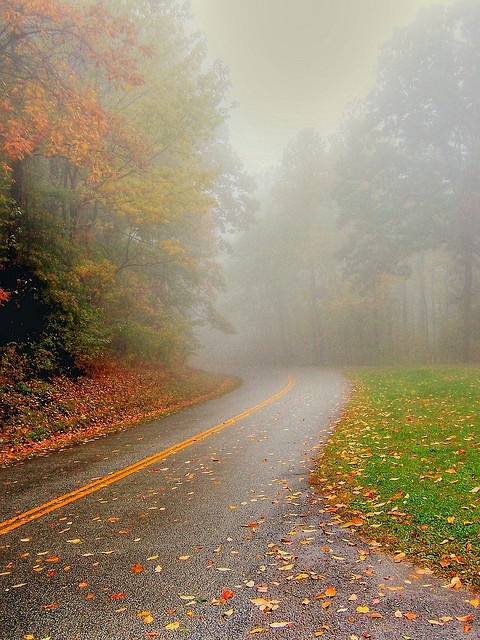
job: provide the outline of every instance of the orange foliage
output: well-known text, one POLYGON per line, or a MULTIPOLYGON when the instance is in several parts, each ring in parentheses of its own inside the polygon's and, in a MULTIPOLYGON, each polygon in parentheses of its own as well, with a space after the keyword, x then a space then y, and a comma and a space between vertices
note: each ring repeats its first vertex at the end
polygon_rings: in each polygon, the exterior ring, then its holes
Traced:
POLYGON ((112 140, 131 156, 135 156, 135 146, 139 142, 130 136, 119 119, 102 106, 100 91, 124 89, 142 84, 142 77, 136 70, 134 25, 125 19, 114 17, 99 3, 87 6, 74 5, 60 0, 4 0, 0 5, 0 56, 1 60, 0 129, 0 153, 9 165, 37 153, 45 157, 60 156, 67 158, 73 165, 88 169, 90 182, 98 181, 114 173, 114 157, 112 151, 112 140))

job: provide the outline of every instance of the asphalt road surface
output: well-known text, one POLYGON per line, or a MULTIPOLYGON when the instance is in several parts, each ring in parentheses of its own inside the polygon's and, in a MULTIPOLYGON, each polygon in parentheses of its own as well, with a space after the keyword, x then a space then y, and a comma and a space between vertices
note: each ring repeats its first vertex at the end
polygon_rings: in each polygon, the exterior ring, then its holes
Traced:
POLYGON ((472 594, 445 588, 441 581, 407 563, 396 563, 335 521, 309 485, 309 472, 348 394, 347 382, 337 373, 312 367, 292 370, 248 370, 242 386, 229 395, 163 419, 0 471, 0 640, 124 640, 189 638, 210 640, 256 638, 299 640, 320 637, 348 640, 367 638, 380 640, 480 638, 480 629, 472 594))

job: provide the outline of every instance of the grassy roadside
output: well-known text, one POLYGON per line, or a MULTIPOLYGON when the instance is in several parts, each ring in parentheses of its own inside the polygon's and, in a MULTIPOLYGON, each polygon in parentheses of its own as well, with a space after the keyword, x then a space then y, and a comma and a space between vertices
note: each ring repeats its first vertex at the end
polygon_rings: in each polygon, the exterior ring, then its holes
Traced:
POLYGON ((83 442, 132 425, 161 417, 228 392, 238 386, 239 382, 236 378, 216 375, 185 367, 171 371, 164 370, 151 366, 142 366, 126 369, 111 363, 108 367, 76 380, 60 377, 51 381, 11 382, 4 380, 0 388, 0 468, 36 455, 41 455, 79 442, 83 442))
POLYGON ((357 371, 351 374, 354 390, 350 402, 338 424, 333 436, 320 457, 312 480, 346 527, 356 527, 361 536, 378 541, 384 548, 396 553, 395 559, 413 558, 447 579, 453 588, 466 584, 480 591, 480 367, 424 367, 412 369, 382 369, 357 371))

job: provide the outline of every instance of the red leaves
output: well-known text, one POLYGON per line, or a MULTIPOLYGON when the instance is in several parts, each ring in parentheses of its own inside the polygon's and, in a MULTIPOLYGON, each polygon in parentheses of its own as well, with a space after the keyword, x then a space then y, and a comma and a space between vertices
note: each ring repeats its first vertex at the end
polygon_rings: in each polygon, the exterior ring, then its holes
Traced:
POLYGON ((1 307, 4 302, 8 301, 9 298, 11 294, 10 292, 5 290, 2 288, 0 288, 0 305, 1 307))
POLYGON ((62 377, 55 378, 49 390, 48 405, 41 401, 45 390, 41 382, 32 381, 28 386, 28 393, 24 394, 5 392, 2 398, 3 405, 15 408, 10 413, 16 417, 14 423, 3 425, 2 436, 5 442, 0 453, 0 464, 21 460, 31 455, 62 448, 108 432, 125 424, 149 417, 153 418, 173 408, 185 408, 198 400, 204 400, 217 394, 220 388, 225 392, 234 385, 235 381, 229 378, 224 379, 187 369, 180 372, 186 386, 181 393, 172 391, 175 381, 174 375, 154 366, 140 365, 136 368, 122 368, 112 363, 104 363, 103 368, 91 372, 89 377, 81 378, 75 381, 62 377), (31 441, 32 424, 52 425, 52 432, 45 431, 43 441, 31 441))

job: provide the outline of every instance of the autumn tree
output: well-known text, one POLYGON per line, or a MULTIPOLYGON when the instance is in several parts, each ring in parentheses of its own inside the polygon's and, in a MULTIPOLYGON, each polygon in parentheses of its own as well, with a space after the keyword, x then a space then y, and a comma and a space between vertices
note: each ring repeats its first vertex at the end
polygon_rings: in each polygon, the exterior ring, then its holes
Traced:
POLYGON ((125 357, 176 358, 191 346, 191 327, 195 314, 209 318, 215 293, 223 284, 216 259, 222 227, 239 225, 249 205, 248 184, 243 181, 241 168, 228 166, 225 143, 218 132, 228 113, 223 103, 226 77, 222 67, 207 68, 202 40, 187 31, 185 9, 175 0, 158 2, 135 0, 109 4, 13 0, 2 5, 0 12, 0 46, 3 110, 0 116, 0 150, 4 171, 1 187, 2 234, 0 283, 8 298, 0 309, 3 319, 2 343, 14 342, 42 354, 45 366, 56 368, 60 359, 82 367, 104 353, 125 357), (230 208, 223 207, 231 188, 230 208), (27 310, 34 321, 26 324, 27 310))

